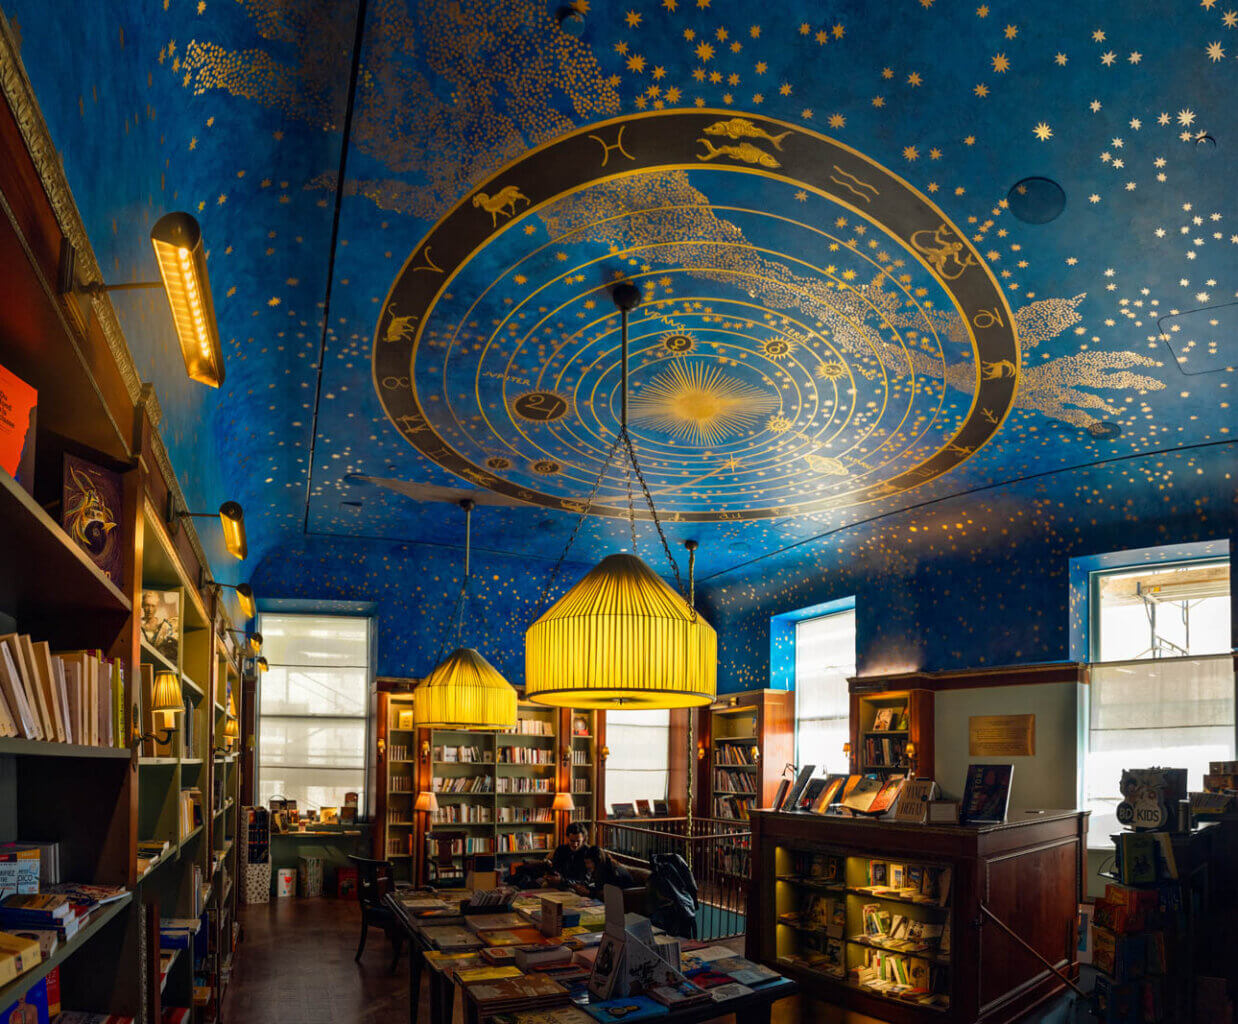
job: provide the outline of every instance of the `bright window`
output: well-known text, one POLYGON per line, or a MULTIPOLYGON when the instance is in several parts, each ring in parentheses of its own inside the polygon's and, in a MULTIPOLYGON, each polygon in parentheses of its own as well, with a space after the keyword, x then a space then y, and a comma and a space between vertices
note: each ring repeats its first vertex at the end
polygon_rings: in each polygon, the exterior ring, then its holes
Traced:
POLYGON ((607 710, 606 715, 606 745, 609 749, 605 770, 605 799, 612 809, 618 803, 634 803, 637 799, 662 800, 667 798, 669 746, 669 710, 607 710))
POLYGON ((369 677, 369 620, 364 618, 308 615, 264 614, 260 623, 264 652, 270 667, 260 680, 258 796, 264 806, 273 795, 295 799, 300 810, 344 805, 346 793, 357 792, 362 809, 366 806, 364 791, 367 742, 367 701, 369 677))
POLYGON ((850 609, 796 623, 795 650, 796 756, 798 764, 817 764, 819 773, 847 773, 850 767, 842 746, 850 739, 848 678, 855 675, 855 610, 850 609))
POLYGON ((1188 790, 1200 790, 1210 761, 1234 759, 1235 681, 1231 654, 1229 564, 1223 559, 1091 574, 1091 595, 1093 663, 1091 670, 1089 740, 1085 769, 1085 806, 1093 812, 1089 832, 1098 845, 1107 845, 1109 834, 1119 827, 1114 813, 1120 800, 1119 785, 1122 769, 1161 766, 1188 769, 1188 790))

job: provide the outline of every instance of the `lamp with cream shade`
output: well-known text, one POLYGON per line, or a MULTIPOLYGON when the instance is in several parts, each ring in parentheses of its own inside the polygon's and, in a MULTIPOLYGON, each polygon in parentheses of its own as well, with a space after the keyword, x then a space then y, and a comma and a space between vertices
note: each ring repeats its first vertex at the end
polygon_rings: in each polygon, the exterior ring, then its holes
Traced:
POLYGON ((171 671, 163 670, 155 673, 152 689, 151 710, 163 727, 162 732, 142 733, 138 725, 139 713, 137 704, 133 705, 133 738, 130 744, 135 747, 147 740, 153 740, 158 745, 169 745, 176 731, 176 715, 184 711, 181 687, 177 674, 171 671))

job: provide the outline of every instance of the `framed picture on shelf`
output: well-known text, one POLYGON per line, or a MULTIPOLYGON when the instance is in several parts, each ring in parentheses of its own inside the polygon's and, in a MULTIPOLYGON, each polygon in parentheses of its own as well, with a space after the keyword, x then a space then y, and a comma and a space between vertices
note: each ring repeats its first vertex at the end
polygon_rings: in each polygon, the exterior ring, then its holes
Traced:
POLYGON ((636 815, 640 817, 648 817, 652 816, 652 808, 649 799, 637 799, 635 802, 636 815))
POLYGON ((655 817, 669 817, 669 806, 667 800, 654 800, 652 805, 653 807, 653 813, 655 817))
POLYGON ((1001 823, 1005 821, 1009 800, 1013 766, 1009 764, 995 765, 974 764, 969 766, 967 774, 960 818, 964 824, 1001 823))
POLYGON ((177 665, 179 657, 181 596, 179 591, 163 591, 148 589, 142 591, 140 628, 144 640, 172 663, 177 665))
POLYGON ((933 800, 928 803, 927 824, 959 824, 960 803, 956 800, 933 800))
POLYGON ((108 577, 115 584, 121 584, 123 542, 123 531, 120 525, 122 494, 122 481, 120 475, 66 452, 63 459, 61 525, 74 541, 108 577))
POLYGON ((572 732, 574 736, 589 736, 589 727, 587 718, 582 715, 574 715, 572 722, 572 732))
POLYGON ((635 807, 633 803, 616 803, 612 805, 612 817, 619 819, 636 817, 635 807))

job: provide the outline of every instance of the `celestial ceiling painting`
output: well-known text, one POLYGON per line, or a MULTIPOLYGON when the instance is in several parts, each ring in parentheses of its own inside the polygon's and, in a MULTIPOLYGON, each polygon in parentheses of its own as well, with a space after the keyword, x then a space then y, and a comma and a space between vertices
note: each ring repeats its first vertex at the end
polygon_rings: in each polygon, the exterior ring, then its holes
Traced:
MULTIPOLYGON (((619 316, 609 294, 616 280, 636 283, 643 301, 630 316, 629 430, 672 542, 700 538, 702 574, 720 575, 758 558, 782 567, 805 557, 799 544, 900 511, 1051 474, 1230 443, 1238 295, 1238 213, 1226 171, 1238 77, 1238 15, 1214 0, 959 5, 930 0, 753 5, 731 0, 634 0, 628 3, 204 0, 90 4, 73 23, 33 0, 1 3, 103 267, 137 279, 152 263, 142 224, 182 207, 202 220, 229 378, 219 395, 200 396, 182 383, 149 296, 115 300, 140 369, 166 399, 177 466, 213 465, 202 501, 239 498, 250 513, 251 548, 260 555, 307 536, 457 544, 452 509, 408 496, 451 488, 497 493, 506 504, 478 510, 480 549, 549 561, 559 554, 613 444, 620 421, 619 316)), ((587 562, 623 543, 630 480, 615 466, 598 483, 596 516, 580 530, 576 556, 587 562)), ((1140 469, 1137 486, 1173 485, 1140 469)))

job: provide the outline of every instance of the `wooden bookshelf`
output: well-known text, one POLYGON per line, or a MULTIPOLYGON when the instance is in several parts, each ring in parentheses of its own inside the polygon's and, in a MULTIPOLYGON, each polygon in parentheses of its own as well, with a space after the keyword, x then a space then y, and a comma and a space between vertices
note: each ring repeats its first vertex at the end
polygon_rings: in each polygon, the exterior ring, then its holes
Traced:
POLYGON ((520 701, 516 729, 504 731, 411 730, 411 681, 380 680, 378 697, 379 785, 374 856, 393 861, 397 876, 423 883, 435 881, 437 846, 428 840, 444 833, 461 833, 463 849, 453 855, 452 864, 458 869, 467 855, 493 856, 499 871, 523 858, 550 856, 570 820, 593 824, 602 794, 599 752, 604 741, 604 713, 571 711, 520 701), (433 816, 413 811, 419 791, 433 790, 440 808, 433 816), (552 811, 555 793, 572 790, 576 809, 569 815, 552 811), (586 732, 572 732, 575 720, 585 723, 586 732), (398 686, 405 692, 383 692, 383 686, 398 686))
POLYGON ((850 741, 851 745, 850 773, 883 775, 912 773, 925 778, 933 778, 934 753, 933 736, 934 696, 930 690, 906 686, 904 681, 894 677, 890 680, 870 679, 855 679, 851 681, 850 741))
MULTIPOLYGON (((44 155, 56 153, 19 65, 8 23, 0 15, 0 71, 14 71, 0 112, 0 331, 0 364, 38 391, 33 477, 19 482, 0 470, 0 629, 49 643, 52 652, 91 652, 118 667, 101 688, 111 712, 113 743, 97 745, 17 738, 0 740, 0 840, 58 840, 62 881, 124 885, 129 894, 97 911, 79 932, 39 966, 0 988, 0 1009, 12 1003, 54 968, 59 970, 63 1004, 76 1010, 159 1021, 163 1005, 192 1007, 195 949, 175 959, 162 986, 158 978, 159 920, 205 912, 215 930, 226 913, 225 886, 210 881, 217 855, 234 836, 239 767, 213 755, 223 740, 216 695, 240 695, 239 663, 226 631, 233 625, 189 519, 169 529, 163 514, 171 491, 180 507, 186 505, 159 431, 160 409, 154 390, 142 384, 108 297, 85 299, 56 288, 62 242, 72 243, 84 274, 97 264, 59 162, 44 155), (63 457, 73 454, 118 476, 120 503, 109 509, 121 553, 119 572, 110 578, 61 526, 63 457), (172 741, 158 753, 133 742, 135 727, 142 727, 143 670, 175 672, 181 684, 183 710, 175 715, 172 741), (142 637, 142 590, 175 591, 179 596, 176 650, 158 648, 142 637), (139 877, 137 841, 159 837, 168 849, 139 877), (181 826, 182 791, 201 791, 201 815, 181 826), (217 784, 222 812, 210 804, 217 784)), ((217 985, 223 963, 209 953, 203 967, 217 985)), ((198 1013, 194 1024, 213 1024, 198 1013)))
POLYGON ((785 691, 761 690, 729 695, 716 701, 702 717, 701 747, 708 755, 701 761, 708 774, 701 788, 702 802, 699 812, 704 818, 747 819, 750 809, 770 806, 785 764, 794 760, 794 711, 793 694, 785 691))

